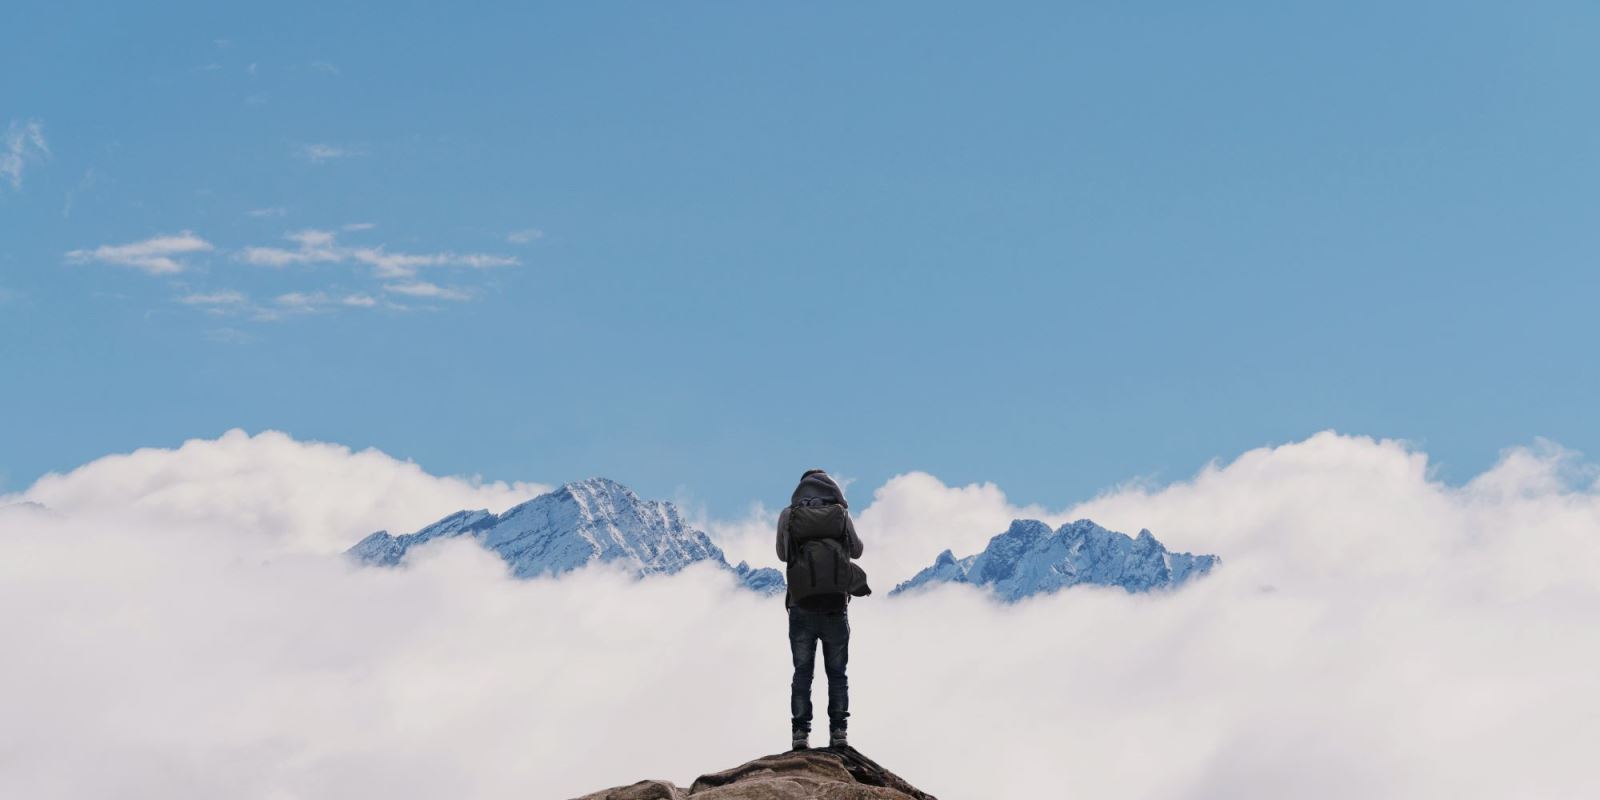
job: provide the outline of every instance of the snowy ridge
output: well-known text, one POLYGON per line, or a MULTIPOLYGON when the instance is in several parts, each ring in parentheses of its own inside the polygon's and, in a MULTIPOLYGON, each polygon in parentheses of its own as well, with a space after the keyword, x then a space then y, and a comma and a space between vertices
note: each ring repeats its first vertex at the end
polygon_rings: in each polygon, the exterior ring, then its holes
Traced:
POLYGON ((365 563, 389 567, 402 562, 409 548, 435 539, 470 536, 501 556, 518 578, 559 575, 593 562, 619 563, 642 575, 675 573, 692 564, 709 561, 734 572, 744 586, 768 595, 784 591, 782 574, 771 568, 753 569, 746 563, 729 566, 723 552, 702 532, 688 526, 672 503, 642 500, 632 490, 607 478, 593 478, 568 484, 496 515, 485 510, 459 511, 413 533, 394 537, 386 531, 375 532, 354 545, 347 553, 365 563))
POLYGON ((1001 599, 1009 602, 1079 584, 1119 586, 1131 593, 1178 586, 1207 572, 1221 560, 1216 556, 1169 552, 1148 530, 1141 530, 1136 538, 1104 528, 1085 518, 1051 530, 1047 524, 1034 520, 1015 520, 1007 531, 992 538, 982 553, 958 559, 947 548, 932 564, 891 591, 891 595, 934 583, 966 583, 990 588, 1001 599))

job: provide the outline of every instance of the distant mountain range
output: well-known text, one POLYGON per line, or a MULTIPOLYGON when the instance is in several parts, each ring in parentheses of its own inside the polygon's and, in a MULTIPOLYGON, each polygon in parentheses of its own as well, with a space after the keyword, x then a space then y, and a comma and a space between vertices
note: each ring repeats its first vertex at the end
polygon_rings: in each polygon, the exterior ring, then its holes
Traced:
MULTIPOLYGON (((673 503, 642 500, 630 489, 614 481, 597 477, 564 485, 499 514, 480 509, 459 511, 415 532, 397 536, 380 530, 349 548, 348 555, 375 567, 400 565, 411 547, 436 539, 468 536, 499 555, 519 579, 559 575, 595 562, 620 565, 639 576, 676 573, 695 563, 710 562, 731 572, 744 587, 761 594, 776 595, 785 591, 784 574, 773 568, 752 568, 745 562, 729 565, 722 550, 704 533, 687 525, 673 503)), ((1016 520, 1007 531, 992 538, 983 552, 959 560, 947 549, 931 565, 892 590, 891 595, 938 583, 965 583, 986 587, 1008 602, 1078 584, 1115 585, 1133 593, 1178 586, 1207 572, 1220 561, 1216 556, 1169 552, 1145 529, 1135 539, 1081 519, 1053 531, 1041 521, 1016 520)))
POLYGON ((368 535, 347 552, 366 564, 385 566, 399 565, 410 548, 435 539, 469 536, 501 556, 519 579, 561 574, 594 562, 621 564, 639 575, 673 574, 692 564, 709 561, 734 573, 744 587, 768 595, 784 592, 783 574, 772 568, 753 569, 745 561, 730 567, 723 553, 706 534, 687 525, 673 503, 641 500, 632 490, 607 478, 595 478, 566 484, 497 515, 485 510, 459 511, 413 533, 397 536, 381 531, 368 535))
POLYGON ((1220 560, 1217 556, 1170 552, 1147 530, 1141 530, 1136 538, 1107 529, 1085 518, 1052 530, 1045 523, 1034 520, 1015 520, 1008 530, 992 538, 982 552, 958 560, 948 548, 935 559, 934 563, 891 591, 891 595, 938 583, 965 583, 989 588, 999 598, 1009 602, 1079 584, 1118 586, 1132 593, 1179 586, 1210 571, 1220 560))

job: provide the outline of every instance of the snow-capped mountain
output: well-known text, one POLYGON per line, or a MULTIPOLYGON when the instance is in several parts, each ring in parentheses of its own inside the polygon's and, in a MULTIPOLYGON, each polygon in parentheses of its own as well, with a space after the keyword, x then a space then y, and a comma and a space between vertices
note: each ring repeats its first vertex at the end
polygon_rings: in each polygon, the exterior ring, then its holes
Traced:
POLYGON ((1133 593, 1178 586, 1195 577, 1204 575, 1221 560, 1217 556, 1170 552, 1147 530, 1141 530, 1136 538, 1107 529, 1083 518, 1052 531, 1047 524, 1034 520, 1015 520, 1006 532, 993 537, 981 553, 957 560, 947 548, 932 565, 890 591, 894 595, 920 586, 943 582, 967 583, 990 588, 998 597, 1008 602, 1078 584, 1115 585, 1133 593))
POLYGON ((768 595, 784 591, 783 574, 772 568, 752 569, 745 561, 730 567, 723 553, 706 534, 686 525, 673 503, 641 500, 632 490, 610 479, 593 478, 568 484, 496 515, 485 510, 459 511, 413 533, 394 537, 386 531, 373 532, 347 552, 366 564, 389 566, 401 563, 410 547, 439 538, 470 536, 500 555, 520 578, 562 574, 593 562, 618 562, 641 575, 675 573, 692 564, 710 561, 734 572, 744 586, 768 595))

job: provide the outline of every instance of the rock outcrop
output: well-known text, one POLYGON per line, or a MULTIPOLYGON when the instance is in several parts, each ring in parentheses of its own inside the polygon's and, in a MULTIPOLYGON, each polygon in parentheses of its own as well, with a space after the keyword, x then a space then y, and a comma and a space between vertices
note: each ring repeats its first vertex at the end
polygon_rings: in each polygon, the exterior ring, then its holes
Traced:
POLYGON ((937 800, 933 796, 919 790, 849 746, 793 751, 766 756, 728 770, 701 776, 687 790, 662 780, 647 780, 586 795, 577 800, 937 800))

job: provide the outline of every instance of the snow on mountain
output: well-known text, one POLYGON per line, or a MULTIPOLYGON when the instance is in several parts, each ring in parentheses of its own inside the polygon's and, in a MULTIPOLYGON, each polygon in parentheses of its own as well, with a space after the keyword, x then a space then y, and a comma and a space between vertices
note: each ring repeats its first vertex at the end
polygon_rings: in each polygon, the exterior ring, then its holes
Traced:
POLYGON ((1119 586, 1132 593, 1174 587, 1205 574, 1221 560, 1217 556, 1170 552, 1147 530, 1141 530, 1136 538, 1100 526, 1085 518, 1051 530, 1047 524, 1034 520, 1015 520, 1007 531, 992 538, 983 552, 958 560, 948 548, 932 564, 891 591, 890 595, 940 582, 966 583, 990 588, 1000 598, 1008 602, 1078 584, 1119 586))
POLYGON ((743 586, 767 595, 784 591, 783 575, 772 568, 752 569, 745 561, 730 567, 723 553, 706 534, 686 525, 673 503, 641 500, 632 490, 607 478, 592 478, 567 484, 497 515, 484 510, 456 512, 413 533, 394 537, 385 530, 370 534, 347 552, 364 563, 382 566, 399 565, 410 548, 433 539, 469 536, 501 556, 519 579, 562 574, 593 562, 619 563, 642 575, 675 573, 692 564, 710 561, 734 572, 743 586))

